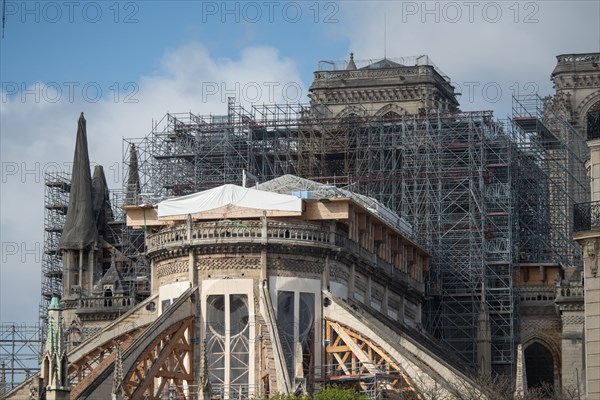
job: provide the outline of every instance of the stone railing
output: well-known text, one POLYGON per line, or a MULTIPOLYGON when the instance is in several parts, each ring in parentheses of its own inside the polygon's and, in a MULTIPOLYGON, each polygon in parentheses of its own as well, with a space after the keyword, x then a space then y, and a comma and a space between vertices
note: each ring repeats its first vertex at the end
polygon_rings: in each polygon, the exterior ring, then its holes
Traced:
POLYGON ((398 68, 380 69, 352 70, 318 71, 314 73, 315 80, 345 79, 352 78, 362 78, 385 77, 389 77, 424 74, 432 67, 424 66, 417 66, 405 67, 401 67, 401 73, 398 68))
POLYGON ((571 64, 594 63, 600 63, 600 53, 586 53, 584 54, 569 54, 561 55, 557 56, 558 64, 571 64))
POLYGON ((556 286, 552 285, 536 285, 532 286, 521 286, 519 289, 519 297, 521 302, 541 302, 554 301, 556 294, 556 286))
POLYGON ((293 241, 305 244, 311 243, 317 245, 333 245, 333 241, 330 241, 330 234, 328 229, 319 225, 290 223, 270 221, 268 222, 266 231, 263 235, 262 225, 260 221, 246 221, 242 222, 232 221, 221 221, 219 222, 195 223, 190 230, 186 225, 173 228, 165 229, 157 233, 148 235, 147 244, 149 253, 165 248, 186 245, 198 245, 220 243, 242 243, 267 241, 275 243, 293 241))
POLYGON ((571 283, 570 285, 564 286, 556 287, 556 296, 564 298, 575 297, 584 297, 584 290, 583 285, 579 284, 575 284, 571 283))
POLYGON ((594 229, 600 229, 600 201, 594 201, 596 202, 579 203, 574 205, 573 222, 573 231, 576 232, 586 231, 594 229))
POLYGON ((85 312, 87 310, 95 312, 100 311, 110 311, 124 309, 131 307, 135 304, 135 300, 131 297, 85 297, 78 300, 78 307, 79 311, 85 312))

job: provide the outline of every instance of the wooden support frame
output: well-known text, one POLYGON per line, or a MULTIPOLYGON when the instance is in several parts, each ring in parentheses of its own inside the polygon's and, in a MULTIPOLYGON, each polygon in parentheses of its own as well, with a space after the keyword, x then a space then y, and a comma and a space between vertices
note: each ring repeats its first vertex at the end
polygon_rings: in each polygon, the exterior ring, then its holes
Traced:
POLYGON ((363 390, 367 391, 369 386, 373 387, 373 382, 379 381, 377 389, 388 393, 401 393, 403 397, 407 399, 418 398, 416 388, 412 380, 400 365, 391 358, 387 353, 371 340, 341 324, 330 320, 325 320, 325 353, 327 369, 325 380, 330 381, 354 379, 363 390))
POLYGON ((141 399, 158 400, 166 390, 175 390, 179 399, 183 400, 190 399, 193 386, 194 375, 193 368, 193 345, 190 340, 193 336, 193 318, 188 318, 172 326, 157 336, 136 361, 131 370, 125 375, 124 390, 126 398, 134 400, 141 399))

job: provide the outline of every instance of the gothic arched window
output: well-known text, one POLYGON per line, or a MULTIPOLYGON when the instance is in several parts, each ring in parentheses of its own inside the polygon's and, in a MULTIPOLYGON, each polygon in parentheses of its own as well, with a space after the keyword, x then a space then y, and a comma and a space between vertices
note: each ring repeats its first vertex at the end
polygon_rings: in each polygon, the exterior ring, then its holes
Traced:
POLYGON ((531 388, 536 387, 546 389, 550 389, 554 382, 554 362, 553 357, 549 349, 541 343, 536 342, 527 347, 524 352, 526 369, 527 383, 527 387, 531 388))
POLYGON ((598 101, 589 110, 586 115, 586 124, 587 138, 588 140, 592 139, 596 139, 600 138, 600 101, 598 101))

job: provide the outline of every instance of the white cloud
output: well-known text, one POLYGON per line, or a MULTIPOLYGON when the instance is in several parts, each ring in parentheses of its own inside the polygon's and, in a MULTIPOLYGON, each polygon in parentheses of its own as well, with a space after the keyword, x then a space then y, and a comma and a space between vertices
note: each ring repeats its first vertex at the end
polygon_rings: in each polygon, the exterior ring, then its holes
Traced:
MULTIPOLYGON (((115 101, 115 91, 99 85, 105 95, 99 102, 85 102, 81 83, 70 102, 68 87, 62 87, 62 97, 56 102, 47 101, 56 98, 56 91, 41 84, 28 86, 32 93, 26 96, 6 97, 7 93, 1 93, 2 107, 0 113, 2 140, 1 240, 3 244, 3 255, 0 280, 0 320, 35 322, 37 318, 37 308, 40 298, 40 254, 34 254, 43 244, 43 171, 59 167, 70 172, 79 112, 84 111, 87 121, 89 153, 92 163, 104 164, 109 187, 121 188, 121 157, 123 137, 142 137, 150 132, 151 121, 162 118, 166 112, 192 112, 200 114, 227 114, 227 96, 233 96, 247 106, 250 102, 263 103, 287 101, 283 88, 288 83, 288 97, 297 97, 295 88, 300 88, 303 97, 295 101, 306 101, 306 89, 293 62, 280 57, 276 49, 269 47, 250 47, 243 50, 237 59, 213 59, 202 43, 193 42, 164 54, 161 71, 153 75, 141 77, 135 85, 126 88, 121 84, 122 92, 115 101)), ((91 88, 87 97, 95 98, 91 88)))
POLYGON ((468 92, 463 89, 462 108, 466 110, 487 109, 497 110, 504 117, 510 110, 512 93, 525 92, 527 83, 532 82, 538 85, 541 96, 551 94, 552 88, 550 75, 556 63, 556 54, 595 52, 600 51, 600 3, 587 1, 528 1, 516 2, 486 1, 476 2, 450 1, 405 1, 387 2, 346 2, 340 9, 343 14, 340 19, 343 28, 350 39, 350 51, 355 52, 355 59, 378 59, 383 57, 384 15, 387 22, 387 58, 428 54, 440 69, 463 87, 465 82, 473 82, 474 93, 470 102, 467 96, 468 92), (502 90, 502 97, 498 100, 490 87, 489 96, 485 96, 482 89, 487 84, 499 85, 502 90))

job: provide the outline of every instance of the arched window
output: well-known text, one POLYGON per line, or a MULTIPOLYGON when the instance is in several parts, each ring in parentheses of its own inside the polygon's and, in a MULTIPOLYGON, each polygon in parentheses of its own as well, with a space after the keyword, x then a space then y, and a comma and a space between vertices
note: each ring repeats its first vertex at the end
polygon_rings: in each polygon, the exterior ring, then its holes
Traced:
POLYGON ((250 358, 249 315, 248 299, 246 295, 237 294, 229 295, 211 295, 207 297, 206 326, 207 358, 210 374, 210 381, 213 388, 225 390, 222 395, 231 398, 239 398, 248 396, 250 358))
POLYGON ((386 113, 381 117, 382 121, 387 122, 397 121, 401 119, 401 117, 397 112, 393 111, 389 111, 386 113))
POLYGON ((600 101, 594 104, 586 114, 586 126, 587 138, 588 140, 592 139, 596 139, 600 138, 600 101))
POLYGON ((299 378, 298 373, 300 364, 302 367, 302 376, 308 379, 313 372, 314 360, 313 354, 314 350, 315 298, 314 293, 310 293, 289 291, 278 291, 277 323, 279 328, 281 342, 288 370, 288 373, 291 379, 299 378))
POLYGON ((550 350, 542 344, 536 342, 527 347, 524 352, 527 378, 527 386, 530 388, 538 387, 539 388, 549 389, 554 383, 554 361, 550 350))
POLYGON ((342 125, 350 126, 361 123, 361 119, 356 113, 352 112, 342 117, 340 121, 341 121, 342 125))

